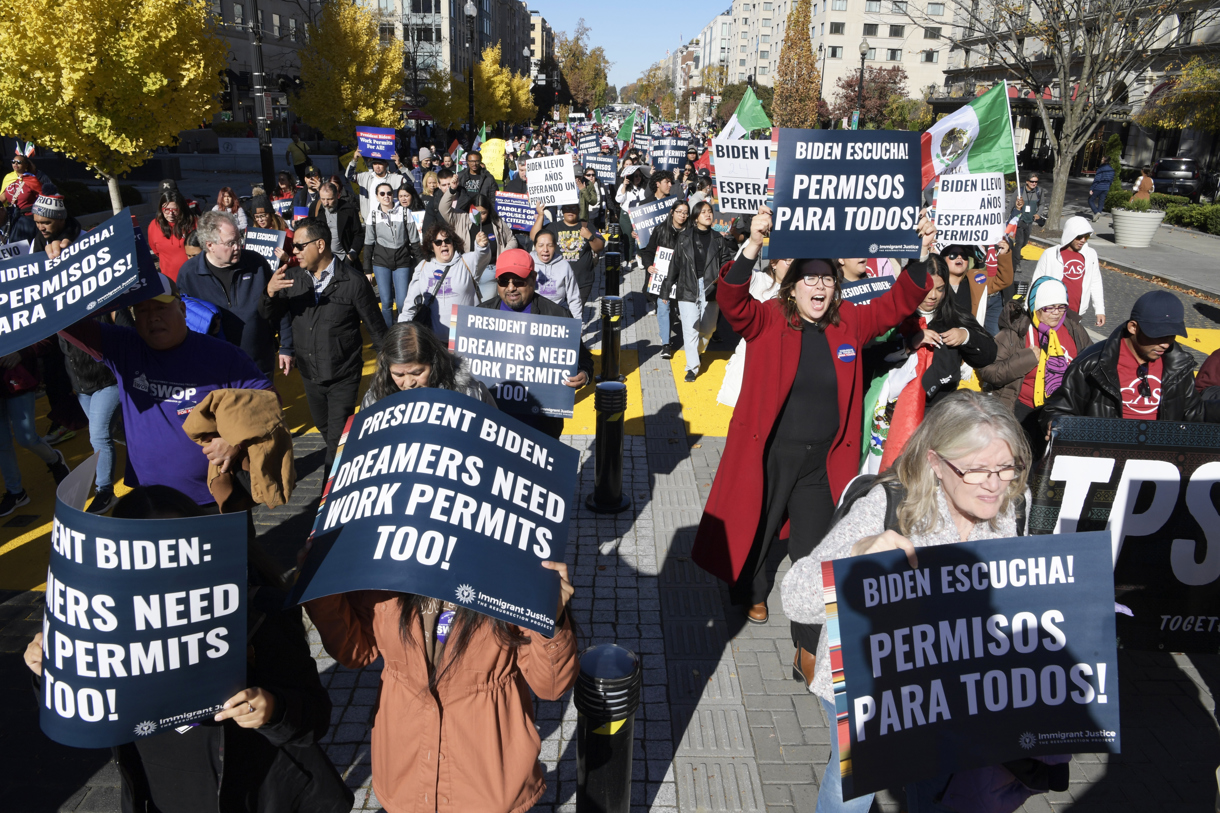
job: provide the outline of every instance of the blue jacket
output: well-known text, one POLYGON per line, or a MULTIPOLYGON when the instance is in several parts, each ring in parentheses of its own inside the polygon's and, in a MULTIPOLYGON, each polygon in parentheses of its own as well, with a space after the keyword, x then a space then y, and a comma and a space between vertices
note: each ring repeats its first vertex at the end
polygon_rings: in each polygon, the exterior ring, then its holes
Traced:
POLYGON ((1099 166, 1096 171, 1093 183, 1090 189, 1091 192, 1107 192, 1112 184, 1115 177, 1115 169, 1108 163, 1099 166))
MULTIPOLYGON (((239 346, 269 378, 275 371, 277 346, 273 328, 270 322, 258 313, 258 306, 272 273, 263 256, 249 250, 243 250, 236 266, 231 287, 227 295, 219 279, 209 271, 204 259, 207 253, 201 253, 187 260, 179 270, 177 284, 182 294, 212 303, 220 308, 221 336, 232 344, 239 346)), ((285 317, 279 321, 280 353, 292 354, 291 321, 285 317)))

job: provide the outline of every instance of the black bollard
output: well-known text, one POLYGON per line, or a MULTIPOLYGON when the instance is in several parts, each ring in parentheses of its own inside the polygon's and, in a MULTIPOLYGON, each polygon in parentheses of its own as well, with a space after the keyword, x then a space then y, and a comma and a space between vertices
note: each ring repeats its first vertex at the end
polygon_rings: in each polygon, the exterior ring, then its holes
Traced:
POLYGON ((609 296, 620 296, 621 271, 621 254, 616 250, 608 250, 604 257, 604 295, 609 296))
POLYGON ((601 301, 602 318, 601 359, 601 374, 598 378, 599 381, 625 381, 620 372, 621 331, 623 324, 623 310, 624 302, 620 296, 604 296, 601 301))
POLYGON ((624 415, 628 397, 626 384, 615 381, 604 381, 596 384, 595 395, 596 425, 595 448, 595 476, 594 491, 586 499, 586 507, 597 513, 618 513, 630 507, 631 503, 630 497, 623 494, 623 467, 624 415))
POLYGON ((639 706, 642 680, 642 664, 634 652, 614 644, 604 644, 586 649, 581 655, 580 668, 573 695, 578 714, 577 727, 577 813, 626 813, 630 812, 634 730, 634 715, 639 706))

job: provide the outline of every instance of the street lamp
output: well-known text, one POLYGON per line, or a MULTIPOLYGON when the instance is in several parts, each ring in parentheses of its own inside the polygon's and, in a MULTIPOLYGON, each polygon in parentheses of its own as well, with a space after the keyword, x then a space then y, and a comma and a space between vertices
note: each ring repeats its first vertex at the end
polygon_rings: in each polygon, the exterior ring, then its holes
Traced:
POLYGON ((475 28, 475 22, 477 14, 477 8, 472 0, 467 0, 463 9, 468 21, 469 42, 470 48, 470 62, 468 72, 469 125, 472 145, 475 135, 474 81, 474 70, 475 48, 474 44, 475 28))
POLYGON ((862 96, 865 68, 865 63, 870 47, 866 39, 860 42, 859 51, 861 64, 857 98, 857 112, 862 108, 862 96))

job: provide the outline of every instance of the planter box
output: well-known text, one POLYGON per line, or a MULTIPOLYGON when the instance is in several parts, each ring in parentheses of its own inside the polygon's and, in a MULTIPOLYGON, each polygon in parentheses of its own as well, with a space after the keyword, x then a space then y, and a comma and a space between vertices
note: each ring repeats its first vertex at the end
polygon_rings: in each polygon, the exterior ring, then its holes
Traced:
POLYGON ((1119 209, 1114 209, 1112 213, 1115 236, 1115 243, 1120 246, 1130 248, 1141 248, 1149 246, 1166 213, 1160 211, 1136 212, 1119 209))

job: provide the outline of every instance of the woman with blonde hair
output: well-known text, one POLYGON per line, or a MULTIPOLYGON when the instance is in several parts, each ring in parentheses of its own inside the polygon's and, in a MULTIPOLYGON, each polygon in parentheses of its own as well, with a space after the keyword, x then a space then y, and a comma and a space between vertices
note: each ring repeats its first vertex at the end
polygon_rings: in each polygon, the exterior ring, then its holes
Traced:
MULTIPOLYGON (((1033 460, 1025 434, 1008 407, 1000 399, 965 389, 952 394, 929 411, 890 470, 879 476, 870 490, 855 500, 847 514, 828 532, 816 552, 795 562, 781 585, 784 612, 794 623, 817 624, 825 622, 821 565, 825 561, 895 549, 904 551, 911 566, 918 567, 917 548, 1026 535, 1029 498, 1026 481, 1033 460), (891 500, 897 506, 891 515, 891 500)), ((1015 795, 1034 794, 1002 766, 993 766, 917 782, 906 787, 910 812, 919 813, 943 810, 932 800, 954 790, 953 783, 984 783, 989 792, 1011 799, 1015 795)), ((818 811, 866 811, 872 802, 872 794, 844 802, 837 763, 839 754, 837 726, 831 726, 830 764, 819 792, 818 811)), ((820 637, 811 691, 819 696, 831 721, 836 717, 827 637, 820 637)), ((1047 757, 1044 762, 1063 762, 1067 758, 1047 757)))

